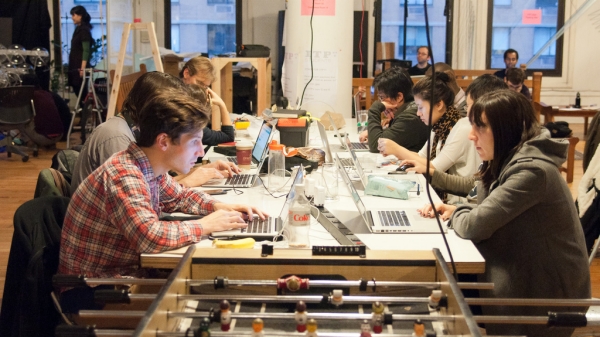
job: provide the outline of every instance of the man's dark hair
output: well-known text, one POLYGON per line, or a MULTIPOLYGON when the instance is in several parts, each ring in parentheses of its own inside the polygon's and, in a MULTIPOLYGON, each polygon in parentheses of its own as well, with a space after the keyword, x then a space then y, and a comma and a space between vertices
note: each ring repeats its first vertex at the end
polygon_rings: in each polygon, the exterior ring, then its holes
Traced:
POLYGON ((428 53, 428 57, 431 57, 431 49, 427 46, 419 46, 417 49, 417 53, 421 48, 425 48, 426 49, 428 53))
POLYGON ((377 75, 374 80, 374 86, 378 92, 390 98, 396 98, 400 92, 402 93, 404 98, 404 102, 410 102, 414 100, 412 95, 413 83, 411 78, 407 71, 399 67, 392 67, 377 75))
POLYGON ((507 49, 504 53, 504 59, 506 59, 509 53, 514 53, 516 54, 517 62, 519 58, 519 55, 517 51, 514 49, 511 48, 507 49))
POLYGON ((494 158, 490 161, 484 161, 480 173, 483 184, 487 188, 498 178, 507 159, 512 157, 521 147, 524 143, 539 134, 540 128, 531 103, 525 96, 507 89, 487 93, 480 97, 473 105, 468 117, 471 124, 480 127, 487 127, 491 129, 494 141, 494 158), (484 114, 487 122, 482 121, 484 114))
POLYGON ((164 132, 177 145, 181 135, 187 133, 192 133, 200 131, 207 125, 208 119, 206 114, 200 112, 202 108, 202 104, 191 96, 189 88, 183 87, 181 88, 163 88, 159 89, 152 99, 147 101, 138 113, 138 119, 140 131, 137 143, 140 147, 149 147, 154 144, 158 135, 164 132))
POLYGON ((514 85, 522 84, 524 81, 526 77, 525 73, 522 69, 518 68, 510 68, 506 70, 506 79, 511 83, 514 85))
POLYGON ((440 101, 443 101, 446 107, 453 106, 455 94, 449 86, 450 78, 447 73, 440 72, 436 72, 436 79, 433 93, 437 102, 432 102, 432 90, 431 92, 432 77, 426 76, 419 81, 413 88, 413 95, 418 96, 423 100, 428 101, 432 106, 436 104, 440 101))
POLYGON ((164 88, 181 88, 185 86, 182 80, 170 74, 159 72, 149 72, 138 78, 124 101, 121 113, 129 115, 134 123, 138 125, 138 113, 141 108, 147 101, 152 99, 159 89, 164 88))
POLYGON ((496 76, 491 74, 484 74, 484 75, 477 77, 467 88, 464 95, 468 95, 474 102, 480 97, 489 92, 491 92, 504 89, 508 89, 508 86, 503 80, 496 76))

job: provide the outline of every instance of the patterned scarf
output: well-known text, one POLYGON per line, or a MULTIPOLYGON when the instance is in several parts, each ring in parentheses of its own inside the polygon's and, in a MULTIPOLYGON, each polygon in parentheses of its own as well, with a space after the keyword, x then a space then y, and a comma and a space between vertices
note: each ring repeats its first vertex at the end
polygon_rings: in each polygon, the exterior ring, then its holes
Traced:
POLYGON ((438 142, 442 142, 441 143, 440 151, 442 149, 449 134, 453 127, 458 121, 461 117, 461 116, 457 109, 452 106, 448 106, 446 111, 442 117, 432 126, 432 130, 435 134, 433 142, 431 148, 431 161, 435 158, 437 154, 437 146, 438 142))

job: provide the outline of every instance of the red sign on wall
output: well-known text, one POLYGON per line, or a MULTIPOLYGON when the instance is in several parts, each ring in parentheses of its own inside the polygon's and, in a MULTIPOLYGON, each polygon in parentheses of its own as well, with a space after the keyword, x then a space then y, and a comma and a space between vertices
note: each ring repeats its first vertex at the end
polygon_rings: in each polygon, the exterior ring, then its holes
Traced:
MULTIPOLYGON (((314 16, 335 16, 335 0, 314 0, 314 16)), ((309 16, 312 14, 312 10, 313 0, 302 0, 301 7, 301 16, 309 16)))
POLYGON ((540 9, 535 9, 531 10, 523 10, 522 20, 522 24, 541 24, 542 20, 542 10, 540 9))

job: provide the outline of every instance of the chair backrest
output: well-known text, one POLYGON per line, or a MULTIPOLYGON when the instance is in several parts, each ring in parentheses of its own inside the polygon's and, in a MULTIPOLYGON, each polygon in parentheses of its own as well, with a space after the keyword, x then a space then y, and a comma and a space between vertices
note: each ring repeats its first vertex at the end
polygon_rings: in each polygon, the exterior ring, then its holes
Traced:
POLYGON ((35 87, 33 86, 20 86, 14 87, 0 88, 0 124, 6 124, 13 125, 26 124, 34 117, 35 113, 33 103, 33 99, 35 87))
POLYGON ((111 83, 115 83, 115 81, 120 80, 119 90, 117 98, 116 109, 116 114, 122 109, 125 99, 133 87, 137 79, 147 72, 146 64, 140 64, 140 70, 141 71, 126 75, 122 75, 120 79, 115 79, 115 70, 110 70, 110 75, 111 83))
MULTIPOLYGON (((360 87, 365 87, 366 91, 366 95, 364 99, 364 103, 365 103, 364 107, 368 110, 375 99, 376 101, 377 94, 375 89, 372 94, 371 87, 373 86, 373 82, 374 78, 352 78, 352 96, 356 95, 360 87)), ((362 110, 363 108, 361 107, 357 110, 362 110)))

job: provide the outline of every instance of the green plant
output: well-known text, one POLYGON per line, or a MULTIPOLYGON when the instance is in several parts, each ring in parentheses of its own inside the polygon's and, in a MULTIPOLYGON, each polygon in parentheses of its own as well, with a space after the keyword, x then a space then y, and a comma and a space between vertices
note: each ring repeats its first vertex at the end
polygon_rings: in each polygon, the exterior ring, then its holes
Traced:
POLYGON ((91 52, 90 65, 91 67, 95 67, 103 58, 103 49, 106 50, 106 35, 102 36, 104 37, 94 40, 92 40, 92 42, 90 46, 90 54, 91 52))

